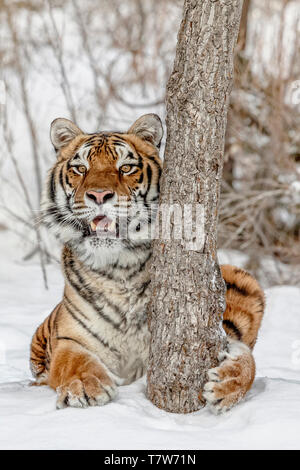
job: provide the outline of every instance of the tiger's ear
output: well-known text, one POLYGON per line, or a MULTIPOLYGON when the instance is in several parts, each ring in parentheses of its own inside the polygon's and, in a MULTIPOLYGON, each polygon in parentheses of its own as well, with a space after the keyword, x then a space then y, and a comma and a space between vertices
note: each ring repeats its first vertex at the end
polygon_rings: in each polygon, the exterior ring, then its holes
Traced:
POLYGON ((64 147, 72 140, 77 136, 83 133, 73 122, 67 119, 63 118, 58 118, 51 122, 50 137, 55 150, 59 150, 64 147))
POLYGON ((135 121, 135 122, 130 128, 128 132, 130 134, 134 134, 156 146, 158 149, 160 146, 161 140, 163 136, 163 129, 161 120, 158 115, 154 114, 145 114, 135 121))

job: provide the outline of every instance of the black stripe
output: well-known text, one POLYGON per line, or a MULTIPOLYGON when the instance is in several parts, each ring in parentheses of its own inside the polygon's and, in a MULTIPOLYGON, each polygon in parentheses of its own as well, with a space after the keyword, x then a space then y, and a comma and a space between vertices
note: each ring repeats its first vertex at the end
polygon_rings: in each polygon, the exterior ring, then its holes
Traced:
POLYGON ((247 290, 238 286, 234 283, 230 283, 226 281, 225 280, 226 284, 227 290, 233 290, 238 293, 244 296, 249 296, 250 294, 247 290))
POLYGON ((234 283, 230 283, 226 281, 227 292, 229 290, 233 290, 239 294, 243 296, 253 297, 256 298, 262 311, 264 310, 265 304, 264 298, 262 295, 260 290, 255 290, 257 291, 251 292, 247 291, 246 289, 238 286, 234 283))
POLYGON ((53 315, 55 311, 55 314, 53 322, 53 328, 55 332, 56 335, 58 335, 58 313, 60 309, 60 307, 61 303, 59 306, 57 306, 52 314, 53 315))
POLYGON ((264 311, 265 305, 265 300, 263 296, 259 291, 257 291, 252 294, 255 298, 257 298, 258 303, 261 310, 260 313, 264 311))
POLYGON ((132 159, 135 160, 135 158, 132 152, 130 151, 129 151, 126 158, 132 159))
POLYGON ((143 165, 144 167, 142 157, 139 155, 138 154, 139 160, 139 161, 137 165, 140 169, 143 169, 143 165))
MULTIPOLYGON (((161 167, 157 164, 158 166, 158 176, 157 189, 158 195, 160 192, 160 182, 162 171, 161 167)), ((154 199, 155 198, 151 199, 154 200, 154 199)))
POLYGON ((60 169, 59 178, 60 184, 63 190, 64 190, 64 186, 63 177, 64 166, 62 165, 60 169))
POLYGON ((68 174, 66 172, 66 176, 65 176, 67 187, 68 185, 71 189, 72 187, 72 186, 70 182, 68 174))
POLYGON ((84 318, 84 319, 89 321, 89 318, 74 305, 69 298, 65 295, 65 299, 69 305, 73 308, 73 310, 84 318))
POLYGON ((115 349, 110 347, 108 343, 106 342, 101 338, 86 325, 84 324, 86 323, 82 322, 70 308, 67 304, 64 304, 66 309, 68 312, 78 324, 79 324, 87 331, 104 346, 109 348, 112 352, 119 352, 115 349))
POLYGON ((132 278, 143 270, 146 264, 151 257, 152 256, 152 252, 150 252, 147 256, 145 260, 140 264, 137 270, 136 270, 127 277, 127 280, 133 279, 132 278))
POLYGON ((238 339, 239 340, 241 340, 242 336, 242 334, 235 324, 230 320, 226 320, 228 319, 224 320, 223 321, 223 325, 232 330, 238 339))
POLYGON ((41 366, 43 366, 43 369, 42 370, 38 372, 34 372, 35 377, 39 377, 43 372, 44 374, 45 369, 48 370, 45 366, 45 364, 43 363, 38 363, 40 362, 36 363, 36 365, 41 366))
MULTIPOLYGON (((99 298, 100 294, 99 292, 95 293, 92 289, 90 289, 83 278, 79 272, 75 267, 73 259, 70 265, 70 266, 74 275, 76 276, 79 283, 78 285, 77 283, 77 289, 81 296, 89 303, 94 307, 94 305, 95 297, 99 298), (83 294, 82 287, 85 291, 85 295, 81 295, 83 294)), ((114 306, 116 309, 116 313, 120 313, 120 312, 118 308, 114 306)), ((111 302, 108 302, 105 296, 105 302, 106 300, 109 306, 111 302)))
POLYGON ((150 165, 147 165, 147 169, 146 169, 148 181, 147 184, 147 189, 145 195, 144 194, 145 200, 150 189, 152 180, 152 170, 150 165))
POLYGON ((152 280, 149 280, 147 281, 142 284, 141 290, 138 295, 139 297, 143 296, 146 289, 149 285, 151 281, 152 280))
POLYGON ((73 262, 70 266, 72 272, 77 278, 79 285, 74 280, 69 277, 67 278, 75 290, 77 290, 84 299, 90 304, 91 304, 95 311, 106 321, 110 324, 118 331, 121 323, 121 320, 118 324, 114 321, 103 312, 102 308, 97 305, 97 299, 101 298, 115 313, 119 315, 122 320, 123 316, 123 313, 116 305, 111 303, 103 294, 99 292, 95 292, 91 289, 88 286, 77 269, 75 267, 73 262))
POLYGON ((48 333, 47 342, 47 346, 49 349, 49 353, 52 354, 51 336, 52 329, 51 324, 51 320, 52 316, 51 314, 49 318, 48 316, 47 326, 48 324, 48 333))
POLYGON ((55 203, 56 186, 55 185, 55 169, 52 170, 51 176, 49 182, 49 190, 48 192, 50 200, 54 203, 55 203))
POLYGON ((31 346, 32 350, 34 347, 39 347, 44 351, 45 351, 46 345, 46 343, 41 341, 36 335, 36 345, 31 344, 33 345, 31 346))
POLYGON ((114 140, 113 138, 113 144, 117 146, 125 147, 126 146, 126 142, 124 141, 125 142, 118 140, 114 140))
POLYGON ((109 280, 120 281, 120 279, 115 277, 113 274, 115 273, 112 270, 112 274, 109 274, 107 270, 107 272, 103 271, 99 268, 100 269, 89 267, 90 270, 98 275, 99 275, 109 280))
POLYGON ((136 174, 139 170, 137 167, 135 170, 130 173, 129 173, 128 177, 129 176, 136 174))
POLYGON ((39 358, 43 358, 44 356, 44 351, 43 347, 41 351, 37 351, 36 347, 32 345, 31 348, 31 352, 37 356, 39 358))
POLYGON ((106 152, 110 154, 114 161, 115 160, 117 159, 117 154, 114 154, 112 150, 108 145, 106 148, 106 152))
POLYGON ((38 341, 39 345, 45 349, 46 345, 46 344, 43 338, 41 338, 40 333, 41 329, 40 331, 40 326, 36 333, 36 337, 38 341))
POLYGON ((159 158, 153 155, 148 155, 147 158, 156 163, 159 163, 157 161, 158 159, 159 158))
POLYGON ((56 339, 59 340, 63 340, 72 341, 76 343, 85 348, 85 346, 79 341, 73 338, 68 337, 64 336, 56 336, 56 339))
POLYGON ((240 274, 244 275, 248 277, 252 277, 250 273, 240 268, 234 268, 234 273, 239 274, 240 274))

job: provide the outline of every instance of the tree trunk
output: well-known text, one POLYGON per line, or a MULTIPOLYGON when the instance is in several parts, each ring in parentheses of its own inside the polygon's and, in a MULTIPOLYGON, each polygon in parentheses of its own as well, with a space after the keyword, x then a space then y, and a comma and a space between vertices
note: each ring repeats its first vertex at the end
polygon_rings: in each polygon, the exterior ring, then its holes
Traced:
POLYGON ((167 86, 167 139, 161 189, 161 204, 175 205, 183 210, 185 205, 192 205, 194 214, 197 206, 203 209, 204 243, 192 250, 185 239, 176 237, 175 221, 171 219, 171 239, 161 237, 153 243, 153 255, 150 268, 152 296, 149 308, 149 325, 151 337, 147 392, 149 398, 156 406, 171 412, 187 413, 197 410, 204 405, 201 391, 207 379, 206 374, 208 369, 217 365, 219 352, 225 342, 221 321, 225 305, 224 297, 225 289, 217 260, 216 245, 218 204, 223 161, 224 141, 229 96, 233 77, 233 55, 239 28, 242 2, 238 0, 185 0, 182 23, 179 31, 174 68, 167 86))

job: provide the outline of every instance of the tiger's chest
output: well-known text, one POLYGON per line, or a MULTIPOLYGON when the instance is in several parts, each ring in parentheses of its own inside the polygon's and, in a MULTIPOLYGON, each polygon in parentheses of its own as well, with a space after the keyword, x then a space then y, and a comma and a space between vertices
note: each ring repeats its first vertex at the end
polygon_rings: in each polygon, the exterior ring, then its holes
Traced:
MULTIPOLYGON (((110 371, 120 384, 128 384, 145 374, 147 363, 150 338, 147 321, 147 308, 149 300, 149 293, 150 281, 149 276, 145 270, 139 270, 123 276, 117 272, 112 273, 106 272, 102 273, 85 270, 80 271, 78 288, 74 291, 73 274, 69 271, 67 280, 75 295, 77 308, 84 313, 87 330, 93 332, 93 337, 86 335, 85 341, 89 341, 91 347, 110 371)), ((75 264, 72 270, 78 269, 75 264)))
POLYGON ((148 293, 148 289, 128 289, 124 288, 121 293, 119 289, 110 290, 110 301, 117 307, 120 318, 119 322, 112 325, 108 319, 112 317, 111 305, 103 306, 103 312, 106 316, 105 319, 98 316, 97 321, 97 329, 99 333, 106 341, 109 349, 101 353, 101 358, 115 375, 120 379, 120 383, 124 384, 128 384, 144 375, 147 365, 149 350, 150 337, 147 320, 148 293))

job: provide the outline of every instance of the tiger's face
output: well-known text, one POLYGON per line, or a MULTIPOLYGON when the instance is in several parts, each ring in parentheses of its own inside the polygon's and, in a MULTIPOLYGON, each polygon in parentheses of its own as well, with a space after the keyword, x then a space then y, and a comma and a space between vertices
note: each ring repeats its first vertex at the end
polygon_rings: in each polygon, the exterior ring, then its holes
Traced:
POLYGON ((57 152, 57 161, 50 171, 42 199, 42 210, 44 223, 64 243, 68 243, 75 247, 84 260, 97 263, 94 258, 114 261, 124 249, 129 252, 144 244, 149 244, 151 224, 154 220, 159 193, 159 182, 162 164, 158 154, 158 149, 163 133, 160 118, 152 113, 138 119, 127 133, 115 133, 107 132, 91 134, 85 134, 71 121, 59 118, 51 124, 51 140, 57 152))

